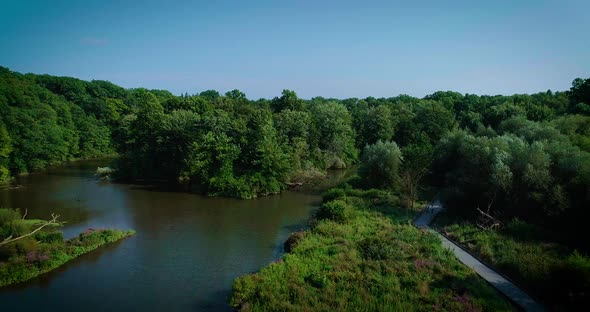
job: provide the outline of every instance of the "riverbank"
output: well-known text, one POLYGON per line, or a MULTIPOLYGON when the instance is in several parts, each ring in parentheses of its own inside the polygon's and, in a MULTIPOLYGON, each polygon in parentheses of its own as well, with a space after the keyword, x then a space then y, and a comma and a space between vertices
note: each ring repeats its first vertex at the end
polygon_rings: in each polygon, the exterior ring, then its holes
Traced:
POLYGON ((44 233, 36 237, 39 241, 35 247, 22 254, 19 246, 14 247, 17 254, 12 256, 5 261, 0 263, 0 287, 22 282, 26 281, 53 270, 82 255, 90 252, 104 245, 115 242, 135 234, 135 231, 131 230, 126 231, 110 229, 89 229, 78 236, 66 241, 61 240, 61 233, 44 233))
POLYGON ((507 311, 513 309, 508 302, 472 271, 459 263, 450 252, 443 248, 437 236, 430 232, 417 229, 409 222, 417 214, 415 210, 406 210, 399 208, 397 197, 387 192, 375 190, 364 191, 345 186, 332 189, 327 193, 310 230, 294 234, 288 241, 286 249, 290 251, 279 260, 261 269, 258 273, 243 276, 235 280, 231 302, 232 308, 243 311, 274 310, 315 310, 319 311, 346 310, 436 310, 507 311))
MULTIPOLYGON (((28 208, 27 218, 47 218, 49 212, 61 215, 60 219, 68 222, 60 229, 66 239, 74 238, 90 227, 103 228, 134 229, 139 233, 130 239, 107 245, 74 260, 55 270, 24 283, 0 288, 0 300, 4 309, 23 311, 66 311, 80 309, 90 312, 110 310, 141 311, 163 310, 178 311, 231 311, 228 299, 235 278, 254 271, 281 257, 283 253, 283 244, 291 232, 301 229, 322 201, 317 191, 285 191, 279 195, 262 197, 252 200, 202 196, 180 190, 174 185, 148 185, 113 183, 100 180, 94 176, 97 168, 111 165, 108 161, 82 161, 51 169, 47 172, 18 178, 22 188, 0 191, 0 206, 28 208), (63 301, 63 294, 77 293, 63 301), (129 296, 129 285, 133 285, 133 296, 129 296), (79 287, 80 281, 84 281, 84 287, 79 287)), ((329 172, 328 179, 338 180, 343 171, 329 172)))
POLYGON ((436 219, 435 224, 439 231, 484 261, 538 298, 549 308, 556 311, 577 310, 588 306, 590 289, 590 258, 551 239, 553 235, 533 225, 517 220, 509 221, 501 230, 484 230, 464 220, 453 218, 444 214, 436 219))

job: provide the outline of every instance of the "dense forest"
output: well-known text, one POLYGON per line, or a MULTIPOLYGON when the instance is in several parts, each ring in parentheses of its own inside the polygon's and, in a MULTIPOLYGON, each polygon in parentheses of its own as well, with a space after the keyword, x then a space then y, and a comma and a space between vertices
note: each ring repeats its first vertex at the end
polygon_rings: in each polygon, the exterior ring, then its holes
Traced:
POLYGON ((87 81, 66 77, 16 73, 0 67, 0 181, 8 182, 11 176, 36 170, 51 164, 74 159, 118 155, 117 178, 125 180, 164 180, 185 184, 202 193, 245 198, 281 192, 289 183, 301 183, 323 176, 327 169, 349 168, 363 158, 361 174, 372 175, 371 186, 398 190, 404 203, 409 207, 418 198, 421 184, 436 186, 448 206, 465 216, 474 215, 479 208, 502 218, 518 217, 538 223, 568 228, 565 224, 581 224, 590 198, 590 79, 575 79, 570 90, 563 92, 548 91, 530 95, 482 96, 447 91, 434 93, 421 98, 404 95, 389 98, 339 99, 313 98, 309 100, 299 99, 294 91, 284 90, 280 97, 252 101, 237 89, 222 95, 212 89, 193 95, 176 96, 163 90, 125 89, 106 81, 87 81), (383 163, 393 152, 399 160, 383 163), (380 166, 394 169, 384 176, 380 166))
MULTIPOLYGON (((325 222, 328 228, 343 230, 337 233, 319 234, 323 238, 349 240, 360 248, 369 247, 369 254, 355 260, 363 265, 379 260, 392 267, 400 266, 394 253, 374 256, 372 243, 366 246, 365 240, 376 240, 371 231, 363 233, 351 230, 357 226, 376 227, 379 223, 389 230, 396 228, 413 238, 423 235, 403 224, 415 213, 418 201, 437 196, 449 209, 439 222, 441 231, 501 270, 550 304, 573 306, 586 302, 585 292, 590 288, 589 242, 579 236, 589 215, 587 207, 590 203, 590 79, 575 79, 568 91, 527 94, 483 96, 446 91, 439 91, 421 98, 404 95, 388 98, 336 99, 317 97, 305 101, 289 90, 272 99, 249 100, 239 89, 222 94, 212 90, 177 96, 164 90, 126 89, 106 81, 85 81, 68 77, 16 73, 0 66, 0 185, 9 185, 14 177, 69 160, 116 156, 115 178, 119 180, 176 183, 189 190, 213 196, 247 198, 278 193, 290 186, 320 181, 330 169, 344 169, 358 165, 358 176, 325 194, 324 203, 316 216, 319 223, 306 235, 303 241, 327 252, 315 255, 339 266, 341 261, 330 256, 330 246, 313 239, 325 222), (553 285, 560 285, 561 293, 553 292, 553 285), (493 223, 480 223, 482 216, 493 223)), ((269 281, 282 283, 291 277, 298 284, 300 276, 284 272, 279 276, 265 269, 260 276, 238 278, 232 301, 235 306, 268 302, 260 296, 273 284, 251 283, 249 279, 268 275, 269 281)), ((421 260, 452 264, 452 260, 440 258, 434 244, 424 242, 432 252, 421 255, 421 260)), ((295 249, 291 265, 313 268, 304 258, 299 259, 295 249)), ((321 281, 311 280, 310 285, 331 285, 324 276, 321 281)), ((437 306, 449 293, 441 297, 427 297, 437 306)), ((472 291, 484 286, 473 284, 472 291)))

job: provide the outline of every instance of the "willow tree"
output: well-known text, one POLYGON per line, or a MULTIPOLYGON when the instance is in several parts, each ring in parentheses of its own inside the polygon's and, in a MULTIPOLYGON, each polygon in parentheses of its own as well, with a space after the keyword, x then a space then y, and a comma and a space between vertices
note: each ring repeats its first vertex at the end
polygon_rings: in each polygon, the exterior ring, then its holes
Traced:
POLYGON ((366 145, 363 151, 359 170, 359 174, 367 186, 386 189, 396 189, 399 185, 399 172, 402 159, 401 151, 395 142, 387 142, 379 141, 372 145, 366 145))

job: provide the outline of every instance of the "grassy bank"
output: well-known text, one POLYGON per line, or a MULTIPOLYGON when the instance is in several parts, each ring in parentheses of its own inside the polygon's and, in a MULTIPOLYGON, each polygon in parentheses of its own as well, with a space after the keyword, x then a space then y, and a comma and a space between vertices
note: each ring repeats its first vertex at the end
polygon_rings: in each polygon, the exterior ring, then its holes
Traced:
POLYGON ((135 234, 135 231, 126 231, 107 229, 103 229, 97 230, 89 229, 75 238, 64 241, 60 232, 45 233, 41 232, 35 235, 36 242, 31 241, 24 243, 28 246, 14 244, 5 248, 9 248, 3 252, 14 254, 5 261, 0 262, 0 287, 16 283, 24 282, 37 276, 55 269, 69 261, 84 254, 92 251, 103 245, 117 241, 121 239, 135 234), (23 253, 24 248, 29 250, 23 253))
POLYGON ((450 252, 442 247, 438 238, 430 232, 418 230, 409 223, 415 212, 396 208, 398 202, 397 198, 385 192, 375 190, 363 191, 345 187, 329 190, 310 230, 293 234, 286 244, 287 253, 282 259, 263 268, 260 272, 238 278, 234 283, 231 305, 235 310, 248 311, 270 310, 275 311, 338 311, 342 310, 357 311, 377 310, 406 311, 486 311, 512 310, 511 306, 494 290, 470 270, 459 263, 450 252))
POLYGON ((500 230, 483 230, 468 222, 458 222, 447 216, 443 216, 436 221, 440 231, 466 248, 526 289, 542 301, 552 310, 561 311, 581 309, 590 305, 590 258, 574 250, 568 248, 551 240, 552 234, 532 225, 516 220, 507 224, 500 230))

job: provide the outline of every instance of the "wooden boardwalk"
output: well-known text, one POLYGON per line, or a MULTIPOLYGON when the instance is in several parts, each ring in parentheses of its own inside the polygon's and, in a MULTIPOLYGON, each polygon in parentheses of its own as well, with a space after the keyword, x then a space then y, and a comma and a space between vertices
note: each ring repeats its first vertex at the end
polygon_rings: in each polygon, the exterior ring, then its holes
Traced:
MULTIPOLYGON (((529 311, 533 312, 540 311, 545 311, 544 307, 513 283, 477 259, 457 245, 439 233, 434 231, 440 238, 444 247, 452 251, 458 260, 475 271, 480 276, 517 305, 525 311, 529 311)), ((419 228, 424 228, 432 230, 429 225, 437 214, 442 210, 442 206, 439 201, 435 201, 432 205, 428 206, 426 210, 414 221, 414 225, 419 228)))

